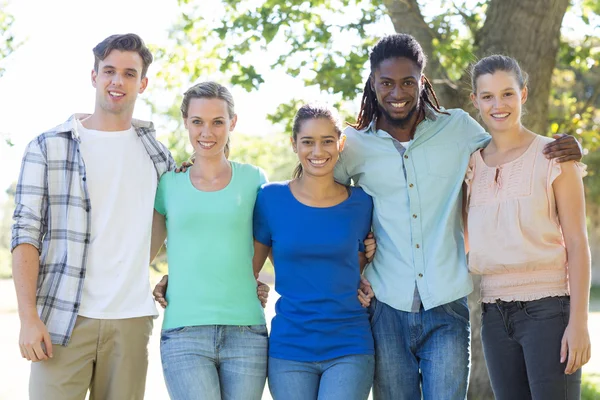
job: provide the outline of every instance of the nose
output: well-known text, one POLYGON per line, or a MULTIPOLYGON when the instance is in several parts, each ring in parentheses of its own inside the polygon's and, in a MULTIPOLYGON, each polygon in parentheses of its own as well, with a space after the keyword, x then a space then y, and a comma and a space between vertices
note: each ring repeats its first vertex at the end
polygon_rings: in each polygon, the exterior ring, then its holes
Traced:
POLYGON ((113 75, 112 82, 113 86, 122 86, 123 82, 123 78, 120 73, 116 73, 113 75))
POLYGON ((313 148, 313 154, 315 155, 319 155, 323 153, 323 144, 322 144, 319 142, 317 142, 313 148))

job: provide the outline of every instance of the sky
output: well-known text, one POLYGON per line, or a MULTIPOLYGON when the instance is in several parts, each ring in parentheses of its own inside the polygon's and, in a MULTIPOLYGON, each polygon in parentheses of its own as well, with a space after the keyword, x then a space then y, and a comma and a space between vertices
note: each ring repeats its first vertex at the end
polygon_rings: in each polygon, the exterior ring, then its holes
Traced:
MULTIPOLYGON (((14 32, 19 40, 24 40, 24 45, 8 58, 0 62, 7 72, 0 79, 0 137, 8 134, 14 146, 10 147, 0 139, 0 202, 4 200, 5 190, 17 178, 24 147, 36 135, 61 123, 74 113, 84 112, 92 113, 94 105, 94 91, 90 79, 93 62, 92 48, 107 36, 115 33, 136 32, 147 42, 158 45, 166 43, 169 29, 177 19, 178 11, 177 0, 105 0, 101 2, 88 0, 11 0, 7 10, 15 17, 14 32)), ((270 125, 265 118, 266 114, 275 110, 278 105, 294 97, 313 99, 320 97, 320 92, 315 88, 304 88, 301 79, 293 79, 281 72, 272 72, 265 76, 265 82, 257 92, 247 93, 240 89, 232 88, 238 115, 237 131, 256 134, 272 133, 277 128, 270 125)), ((140 119, 151 119, 150 110, 139 99, 133 116, 140 119)), ((376 34, 393 33, 393 28, 389 21, 383 21, 376 34)), ((201 0, 208 13, 220 5, 218 0, 201 0)), ((576 26, 577 20, 571 16, 567 16, 563 25, 576 26)), ((260 55, 250 62, 264 65, 265 61, 260 55)), ((154 72, 151 65, 148 75, 151 87, 154 72)), ((139 97, 147 96, 148 92, 139 97)))

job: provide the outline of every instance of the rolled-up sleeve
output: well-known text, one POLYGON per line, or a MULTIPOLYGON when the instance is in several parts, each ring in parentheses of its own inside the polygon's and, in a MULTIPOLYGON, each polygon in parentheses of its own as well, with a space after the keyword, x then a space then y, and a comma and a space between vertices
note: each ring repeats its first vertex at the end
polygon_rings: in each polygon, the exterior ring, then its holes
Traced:
POLYGON ((12 229, 11 253, 19 244, 31 244, 39 250, 47 227, 48 190, 47 177, 47 161, 40 144, 40 138, 36 138, 27 146, 23 158, 15 195, 15 210, 13 216, 14 223, 12 229))

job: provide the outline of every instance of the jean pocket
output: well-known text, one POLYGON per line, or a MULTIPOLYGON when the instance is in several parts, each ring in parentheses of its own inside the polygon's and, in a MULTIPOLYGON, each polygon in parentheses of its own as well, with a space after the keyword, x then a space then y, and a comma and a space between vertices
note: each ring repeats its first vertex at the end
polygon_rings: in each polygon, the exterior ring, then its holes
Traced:
POLYGON ((523 304, 523 311, 528 318, 535 320, 544 320, 559 317, 563 314, 563 304, 560 297, 548 297, 542 299, 525 302, 523 304))
POLYGON ((368 311, 369 319, 371 326, 374 326, 375 324, 378 320, 380 316, 382 309, 382 305, 374 296, 371 300, 370 304, 367 309, 368 311))
POLYGON ((243 326, 243 329, 248 332, 253 333, 251 334, 258 335, 264 337, 268 337, 268 331, 266 325, 262 324, 258 324, 260 325, 251 325, 243 326))
POLYGON ((169 339, 174 335, 176 334, 185 332, 189 327, 187 326, 182 326, 180 327, 173 328, 167 329, 162 329, 161 332, 161 341, 165 341, 169 339))
POLYGON ((470 319, 469 309, 468 306, 467 299, 468 298, 464 297, 459 299, 441 306, 444 311, 450 316, 459 320, 467 324, 469 323, 470 319))

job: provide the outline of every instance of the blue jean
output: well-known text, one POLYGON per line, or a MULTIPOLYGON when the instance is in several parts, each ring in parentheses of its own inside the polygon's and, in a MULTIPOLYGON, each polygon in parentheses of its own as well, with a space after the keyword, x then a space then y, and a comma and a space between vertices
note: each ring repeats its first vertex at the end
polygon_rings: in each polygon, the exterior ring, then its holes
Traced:
POLYGON ((372 299, 369 312, 375 344, 376 360, 373 390, 374 400, 418 400, 422 399, 449 400, 466 399, 470 362, 470 332, 469 313, 466 296, 453 302, 427 310, 422 309, 415 313, 399 311, 380 301, 372 299))
POLYGON ((534 399, 553 400, 580 399, 581 369, 570 375, 565 374, 566 363, 560 363, 561 340, 568 322, 570 313, 570 299, 567 295, 559 297, 548 297, 538 300, 505 302, 499 300, 495 303, 482 304, 482 342, 486 361, 494 394, 497 400, 514 399, 534 399))
POLYGON ((373 380, 374 362, 374 355, 349 355, 319 362, 302 362, 269 357, 269 389, 274 400, 367 400, 373 380))
POLYGON ((161 357, 165 381, 171 400, 216 400, 261 399, 265 384, 267 369, 268 345, 267 329, 265 325, 242 326, 209 325, 205 326, 192 326, 163 330, 161 334, 161 357))

